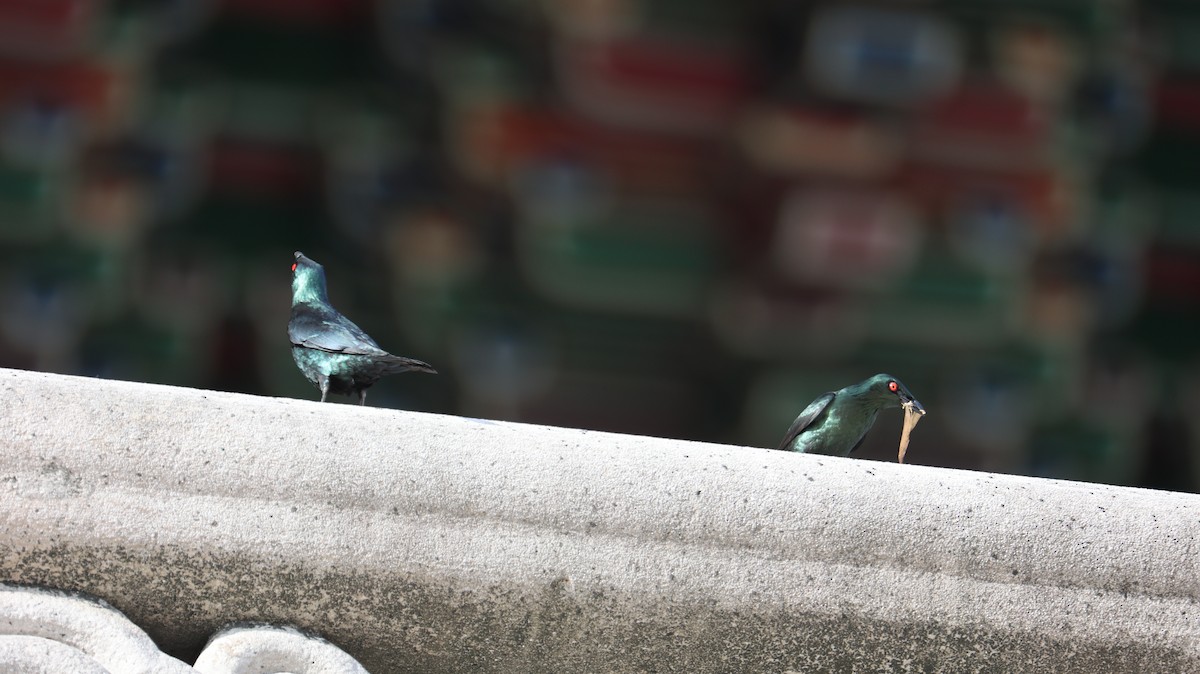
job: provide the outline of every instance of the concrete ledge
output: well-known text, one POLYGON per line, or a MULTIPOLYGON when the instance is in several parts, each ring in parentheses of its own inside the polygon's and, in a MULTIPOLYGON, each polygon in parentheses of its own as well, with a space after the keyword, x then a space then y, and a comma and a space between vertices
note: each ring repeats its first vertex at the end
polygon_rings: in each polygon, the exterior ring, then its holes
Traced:
POLYGON ((1056 671, 1089 672, 1200 671, 1200 496, 792 454, 782 452, 14 371, 0 370, 5 409, 0 421, 0 579, 85 591, 111 601, 171 654, 191 662, 209 634, 231 621, 287 623, 321 634, 374 672, 1056 671))

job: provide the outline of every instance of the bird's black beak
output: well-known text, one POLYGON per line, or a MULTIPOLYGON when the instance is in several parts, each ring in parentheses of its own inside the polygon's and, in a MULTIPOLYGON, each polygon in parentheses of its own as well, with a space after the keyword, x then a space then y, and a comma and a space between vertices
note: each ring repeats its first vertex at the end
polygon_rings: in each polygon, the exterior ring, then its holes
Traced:
POLYGON ((919 401, 912 397, 907 395, 901 394, 900 396, 902 405, 910 405, 915 411, 921 415, 925 415, 926 411, 919 401))

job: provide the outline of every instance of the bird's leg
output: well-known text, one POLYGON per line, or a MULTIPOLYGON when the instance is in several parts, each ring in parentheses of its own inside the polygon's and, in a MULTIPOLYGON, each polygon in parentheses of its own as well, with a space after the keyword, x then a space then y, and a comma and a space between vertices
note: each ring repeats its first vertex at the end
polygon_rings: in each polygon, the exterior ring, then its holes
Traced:
POLYGON ((318 384, 321 391, 321 397, 320 402, 326 402, 326 399, 329 388, 329 380, 327 376, 323 375, 318 375, 318 384))
POLYGON ((365 406, 366 394, 366 389, 359 389, 360 406, 365 406))

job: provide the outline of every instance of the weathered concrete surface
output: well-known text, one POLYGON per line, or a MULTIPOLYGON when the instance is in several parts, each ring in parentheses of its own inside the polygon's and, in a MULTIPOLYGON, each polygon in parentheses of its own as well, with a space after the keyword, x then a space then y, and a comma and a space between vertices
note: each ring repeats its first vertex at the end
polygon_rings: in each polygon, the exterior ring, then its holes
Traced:
POLYGON ((103 597, 148 631, 163 649, 190 662, 208 635, 232 620, 290 623, 325 636, 373 672, 929 672, 1200 672, 1200 497, 1196 496, 401 412, 1 370, 0 579, 82 590, 103 597))

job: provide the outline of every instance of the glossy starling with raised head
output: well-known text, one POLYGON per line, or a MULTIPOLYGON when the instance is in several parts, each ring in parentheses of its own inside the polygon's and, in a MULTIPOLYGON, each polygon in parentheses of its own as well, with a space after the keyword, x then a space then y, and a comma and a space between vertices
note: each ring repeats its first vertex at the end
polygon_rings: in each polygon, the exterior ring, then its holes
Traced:
POLYGON ((361 404, 365 405, 366 390, 384 376, 409 371, 437 373, 430 365, 421 361, 391 354, 385 351, 359 327, 332 307, 328 298, 324 268, 297 250, 292 267, 292 304, 288 330, 294 361, 300 370, 321 392, 321 401, 325 403, 328 393, 357 394, 361 404))

